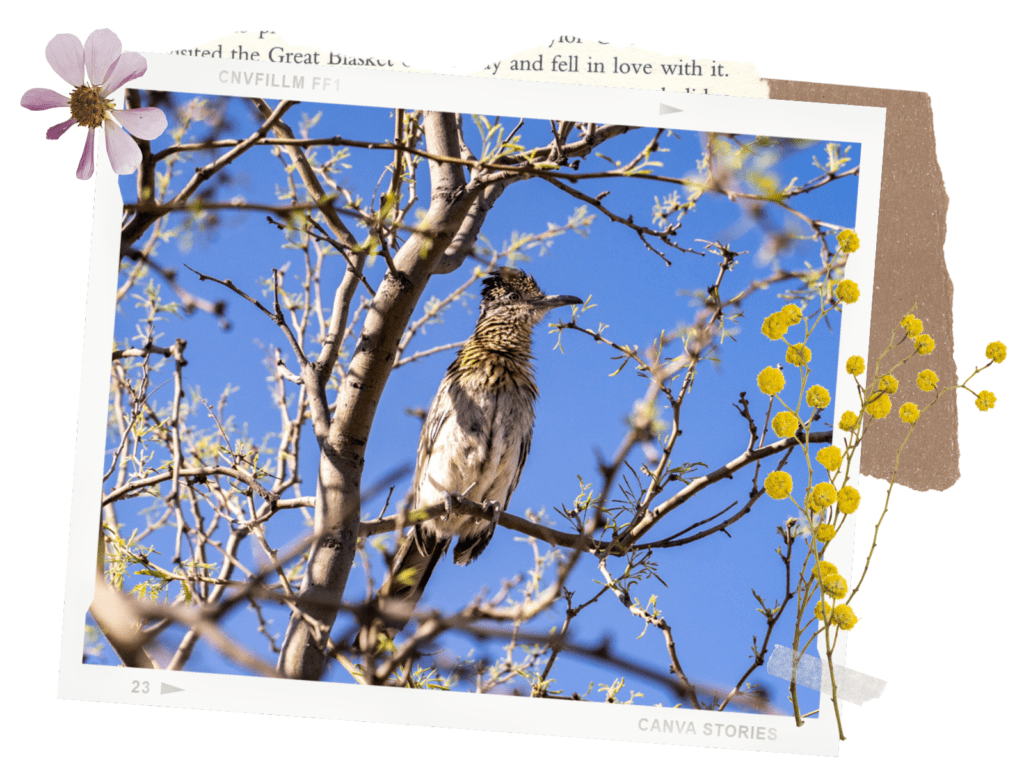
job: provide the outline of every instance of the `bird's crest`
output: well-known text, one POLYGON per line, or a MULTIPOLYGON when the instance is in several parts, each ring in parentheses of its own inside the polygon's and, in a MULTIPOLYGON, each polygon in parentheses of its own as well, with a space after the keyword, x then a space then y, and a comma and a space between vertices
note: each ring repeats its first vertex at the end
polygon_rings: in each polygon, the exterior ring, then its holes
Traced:
POLYGON ((484 303, 499 303, 510 301, 537 299, 544 296, 533 277, 521 270, 511 267, 501 267, 490 272, 483 281, 482 299, 484 303))

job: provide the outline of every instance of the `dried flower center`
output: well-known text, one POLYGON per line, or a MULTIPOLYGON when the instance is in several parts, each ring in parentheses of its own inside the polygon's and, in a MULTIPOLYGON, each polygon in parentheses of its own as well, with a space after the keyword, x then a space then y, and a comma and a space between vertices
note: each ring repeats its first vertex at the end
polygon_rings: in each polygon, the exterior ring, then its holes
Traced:
POLYGON ((78 87, 70 94, 70 108, 72 116, 81 126, 96 128, 102 125, 106 111, 115 107, 114 101, 101 97, 101 86, 94 86, 83 85, 78 87))

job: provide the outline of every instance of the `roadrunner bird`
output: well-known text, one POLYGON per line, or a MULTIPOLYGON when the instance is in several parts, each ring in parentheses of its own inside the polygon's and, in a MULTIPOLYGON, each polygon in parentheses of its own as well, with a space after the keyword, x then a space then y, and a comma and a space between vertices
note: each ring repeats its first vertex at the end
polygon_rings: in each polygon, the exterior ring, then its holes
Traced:
MULTIPOLYGON (((413 486, 412 510, 444 501, 447 514, 418 524, 400 547, 380 597, 398 601, 406 617, 415 607, 433 570, 455 536, 459 537, 454 549, 454 563, 466 566, 478 557, 491 540, 498 518, 507 508, 530 449, 534 418, 534 402, 538 396, 531 354, 532 331, 550 309, 583 302, 571 295, 543 295, 533 278, 517 268, 505 267, 493 271, 485 278, 479 317, 473 334, 448 369, 426 417, 420 437, 413 486), (485 505, 493 513, 490 521, 458 512, 460 497, 485 505)), ((406 618, 388 620, 391 636, 405 625, 406 618)))

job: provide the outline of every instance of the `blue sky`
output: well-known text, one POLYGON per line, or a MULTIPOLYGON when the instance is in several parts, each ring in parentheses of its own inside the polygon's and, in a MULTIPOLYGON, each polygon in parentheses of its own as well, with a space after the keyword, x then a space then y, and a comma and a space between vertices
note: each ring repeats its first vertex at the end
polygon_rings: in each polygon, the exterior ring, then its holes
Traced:
MULTIPOLYGON (((282 250, 283 238, 261 213, 225 213, 219 227, 162 245, 156 258, 177 270, 184 287, 207 298, 227 301, 230 331, 202 312, 164 324, 164 342, 187 337, 185 388, 198 387, 212 404, 227 386, 237 387, 227 409, 257 443, 280 428, 268 391, 266 352, 278 346, 292 360, 284 338, 267 318, 227 289, 200 282, 180 265, 232 281, 252 295, 260 295, 259 280, 290 259, 289 282, 298 279, 300 252, 282 250)), ((731 532, 659 553, 661 584, 651 579, 635 587, 632 594, 644 605, 652 594, 674 630, 680 659, 690 679, 729 690, 749 664, 751 635, 763 636, 764 624, 750 591, 754 587, 770 605, 782 595, 783 568, 774 550, 781 542, 774 530, 795 511, 790 504, 763 499, 731 532)), ((611 456, 623 438, 625 418, 647 387, 628 366, 616 377, 615 351, 577 333, 565 332, 560 351, 543 323, 534 338, 539 399, 531 454, 509 508, 514 514, 545 509, 549 525, 565 526, 551 509, 572 503, 583 482, 600 483, 595 455, 611 456)), ((608 326, 605 335, 621 343, 649 345, 661 332, 692 321, 699 307, 686 292, 711 285, 719 268, 716 257, 668 252, 672 267, 644 247, 633 232, 598 215, 587 237, 569 233, 553 241, 547 254, 517 265, 532 273, 544 291, 590 297, 594 306, 580 320, 587 327, 608 326)), ((745 303, 740 333, 722 344, 720 365, 703 364, 683 412, 683 433, 674 455, 679 461, 701 461, 713 468, 744 451, 748 427, 732 405, 744 390, 760 423, 767 401, 753 382, 758 371, 779 361, 784 348, 759 334, 761 319, 782 304, 774 291, 762 291, 745 303)), ((427 407, 455 351, 450 350, 395 370, 385 390, 366 452, 363 488, 415 458, 420 422, 405 409, 427 407)), ((699 250, 697 239, 718 240, 745 254, 725 280, 722 294, 731 295, 774 268, 758 261, 767 231, 721 195, 707 194, 683 221, 678 243, 699 250)), ((532 549, 500 527, 489 549, 466 570, 444 561, 430 583, 422 605, 450 611, 461 607, 482 589, 532 567, 532 549)), ((540 179, 512 184, 489 215, 482 234, 500 251, 516 233, 544 231, 550 223, 563 225, 580 203, 540 179)), ((577 619, 575 640, 592 645, 609 636, 618 652, 660 669, 667 669, 663 638, 654 628, 636 641, 644 625, 608 594, 577 619)), ((299 115, 324 112, 315 134, 378 141, 392 136, 393 116, 388 110, 302 104, 287 115, 293 127, 299 115)), ((240 194, 252 202, 275 202, 275 184, 281 184, 281 163, 263 149, 252 150, 229 166, 230 182, 218 190, 215 199, 227 200, 240 194)), ((647 225, 655 195, 669 194, 671 186, 635 179, 581 181, 578 188, 592 195, 609 189, 604 204, 647 225)), ((716 485, 679 509, 654 532, 659 539, 747 497, 750 471, 716 485)), ((793 202, 804 214, 853 228, 857 181, 848 177, 793 202)), ((472 332, 478 305, 478 289, 414 339, 408 353, 464 339, 472 332)), ((353 149, 338 183, 369 200, 392 153, 353 149)), ((692 175, 704 144, 702 135, 682 132, 662 139, 662 175, 692 175)), ((621 672, 562 656, 554 687, 584 693, 589 683, 609 683, 621 672)), ((819 175, 810 158, 825 158, 824 141, 784 156, 772 168, 783 186, 794 176, 803 183, 819 175)), ((834 390, 838 335, 821 328, 815 338, 812 381, 834 390)), ((224 629, 273 661, 251 611, 236 610, 224 629)), ((285 510, 268 526, 267 537, 279 549, 307 533, 298 510, 285 510)), ((653 135, 646 128, 611 140, 599 148, 602 154, 626 161, 653 135)), ((444 296, 467 279, 472 268, 468 262, 459 271, 433 278, 421 301, 444 296)), ((201 645, 187 669, 206 672, 239 671, 213 650, 201 645)), ((569 583, 579 602, 596 592, 597 569, 585 560, 569 583)), ((255 128, 253 108, 237 101, 229 107, 230 135, 245 136, 255 128)), ((459 655, 475 647, 474 658, 504 656, 498 643, 488 647, 450 633, 443 643, 459 655)), ((310 430, 303 446, 303 495, 314 493, 316 447, 310 430)), ((780 261, 786 269, 817 263, 817 244, 800 243, 780 261)), ((627 677, 624 692, 644 690, 643 704, 670 703, 667 692, 646 681, 627 677)), ((123 532, 144 527, 145 500, 119 504, 123 532)), ((121 344, 136 333, 136 312, 128 299, 117 316, 115 338, 121 344)), ((750 680, 766 686, 776 707, 786 707, 784 683, 759 671, 750 680)), ((520 131, 526 147, 548 143, 547 122, 527 122, 520 131)), ((345 597, 354 603, 364 597, 365 581, 357 563, 345 597)), ((562 624, 562 605, 528 627, 537 633, 562 624)), ((280 635, 287 625, 287 611, 268 604, 263 612, 280 635)), ((165 528, 148 541, 169 560, 173 530, 165 528)), ((768 219, 775 228, 799 227, 797 219, 768 209, 768 219)), ((384 495, 366 504, 363 519, 376 518, 384 495)), ((784 643, 793 630, 784 618, 772 640, 784 643)), ((125 201, 135 200, 135 179, 122 177, 125 201)), ((603 170, 607 162, 592 156, 580 170, 603 170)), ((366 273, 372 284, 384 273, 380 260, 366 273)), ((392 502, 400 500, 410 483, 407 476, 396 487, 392 502)), ((325 679, 343 682, 348 676, 334 665, 325 679)), ((161 407, 169 401, 169 385, 153 396, 161 407)), ((429 182, 425 165, 419 175, 421 201, 429 182)), ((814 694, 800 691, 804 709, 813 709, 814 694)), ((468 118, 465 126, 471 146, 480 143, 468 118)), ((547 320, 569 319, 569 309, 552 311, 547 320)), ((196 155, 187 165, 189 171, 210 158, 196 155)), ((336 255, 331 270, 340 276, 344 264, 336 255)), ((853 146, 849 168, 857 165, 859 150, 853 146)), ((166 366, 153 381, 171 378, 166 366)), ((253 551, 244 545, 242 556, 252 562, 253 551)), ((172 630, 164 634, 169 641, 183 634, 172 630)), ((107 650, 98 660, 116 663, 107 650)))

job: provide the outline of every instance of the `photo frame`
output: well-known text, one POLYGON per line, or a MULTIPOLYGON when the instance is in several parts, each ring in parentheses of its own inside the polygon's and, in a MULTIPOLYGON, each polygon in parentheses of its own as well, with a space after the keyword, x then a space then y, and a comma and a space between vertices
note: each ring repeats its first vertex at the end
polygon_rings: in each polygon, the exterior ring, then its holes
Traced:
MULTIPOLYGON (((60 696, 133 703, 146 696, 145 703, 410 723, 511 730, 536 733, 571 733, 575 736, 834 755, 838 745, 836 726, 823 695, 819 714, 798 728, 791 717, 725 711, 686 710, 676 718, 638 700, 630 707, 590 707, 580 703, 509 696, 480 696, 462 691, 406 691, 384 686, 374 687, 237 675, 158 670, 146 671, 107 664, 83 664, 83 619, 96 597, 96 496, 110 493, 100 481, 112 466, 104 448, 110 393, 110 342, 126 338, 118 332, 113 310, 118 286, 118 258, 132 260, 133 254, 124 248, 119 231, 126 202, 108 168, 98 173, 86 343, 86 366, 83 374, 70 558, 61 665, 60 696), (156 692, 166 686, 178 689, 172 698, 164 699, 156 692), (431 696, 429 708, 422 705, 422 696, 431 696)), ((828 222, 857 230, 861 246, 845 265, 845 274, 863 286, 871 285, 881 177, 884 109, 721 97, 688 99, 652 92, 566 86, 403 73, 341 70, 324 67, 185 60, 179 57, 150 55, 148 72, 132 84, 140 91, 270 100, 302 97, 304 107, 308 104, 341 105, 394 117, 392 109, 427 110, 461 115, 464 130, 471 115, 516 115, 509 129, 522 117, 525 131, 539 129, 533 121, 551 120, 599 125, 647 126, 644 143, 660 128, 678 135, 691 132, 734 137, 768 136, 856 145, 859 169, 852 227, 843 222, 828 222)), ((547 393, 539 400, 533 448, 527 466, 559 469, 575 482, 576 472, 565 473, 563 464, 577 464, 581 453, 570 454, 564 446, 572 441, 571 424, 585 422, 587 413, 599 413, 608 398, 598 393, 588 400, 569 387, 555 402, 565 410, 572 402, 586 406, 569 423, 551 422, 547 393), (544 447, 539 437, 545 430, 561 438, 544 447)), ((838 375, 840 361, 866 347, 870 313, 870 295, 865 295, 843 315, 841 335, 831 355, 832 366, 824 381, 835 397, 835 409, 856 398, 853 386, 838 375)), ((230 281, 254 300, 249 301, 227 286, 213 303, 230 299, 229 312, 253 312, 244 323, 257 323, 258 310, 253 301, 269 306, 275 291, 257 297, 253 281, 244 285, 229 274, 214 274, 201 265, 191 281, 230 281)), ((598 311, 616 303, 567 280, 569 273, 543 269, 550 262, 539 257, 524 265, 544 290, 587 297, 598 311)), ((670 270, 663 261, 722 259, 732 243, 712 239, 703 254, 680 252, 675 260, 651 250, 634 227, 629 233, 636 249, 660 269, 670 270)), ((548 328, 542 323, 533 334, 539 388, 542 393, 561 390, 549 369, 560 361, 544 333, 548 328)), ((425 410, 440 380, 444 365, 411 381, 418 402, 425 410)), ((395 438, 393 451, 413 458, 419 426, 414 417, 405 416, 404 438, 395 438)), ((471 333, 477 305, 468 288, 464 293, 470 307, 457 318, 453 312, 450 323, 464 333, 471 333)), ((655 301, 621 277, 624 297, 619 303, 636 308, 655 301)), ((852 559, 852 524, 835 543, 836 559, 852 559)), ((677 290, 700 290, 701 283, 666 282, 662 304, 677 290)), ((618 614, 615 626, 632 616, 611 589, 606 598, 618 614)), ((459 572, 450 560, 439 567, 459 581, 467 579, 477 564, 459 572)), ((761 317, 744 317, 745 340, 760 333, 761 317)), ((674 322, 692 320, 696 308, 682 301, 674 322)), ((631 276, 646 285, 656 285, 646 264, 631 276)), ((595 448, 599 457, 613 456, 617 442, 606 440, 595 448)), ((531 213, 541 225, 532 227, 535 235, 547 233, 543 209, 531 213)), ((754 379, 759 369, 750 369, 746 386, 751 400, 758 395, 754 379)), ((478 155, 498 119, 480 129, 478 155)), ((578 350, 600 347, 591 334, 584 348, 582 337, 574 340, 578 350)), ((531 476, 525 473, 512 503, 518 504, 531 476)), ((261 223, 257 240, 284 222, 261 223)), ((275 330, 265 317, 260 335, 267 340, 275 330)), ((576 274, 585 274, 586 262, 581 254, 574 263, 576 274)), ((191 208, 193 217, 216 209, 209 204, 191 208)), ((591 282, 610 294, 607 275, 591 282)), ((545 198, 524 198, 519 214, 533 202, 540 206, 545 198)), ((842 634, 835 653, 842 665, 845 646, 842 634)), ((602 210, 595 208, 595 218, 618 224, 602 210)), ((201 332, 207 336, 230 333, 211 326, 201 332)), ((514 540, 513 532, 499 525, 498 535, 514 540)), ((567 323, 565 314, 549 316, 546 321, 567 323)), ((185 273, 176 262, 169 269, 184 280, 185 273)), ((775 524, 784 524, 789 513, 777 512, 775 524)), ((595 446, 585 442, 581 448, 593 458, 595 446)), ((511 243, 517 232, 508 224, 504 226, 511 243)), ((582 496, 588 484, 580 478, 576 489, 582 496)), ((193 240, 193 253, 210 245, 193 240)), ((609 328, 614 329, 626 320, 627 310, 609 328)), ((323 113, 344 114, 335 107, 324 107, 323 113)), ((388 476, 381 459, 377 478, 388 476)), ((582 193, 600 203, 599 192, 582 193)), ((207 312, 215 326, 222 315, 207 312)), ((648 625, 640 618, 634 636, 648 625)), ((501 255, 508 248, 492 246, 492 252, 501 255)), ((552 503, 522 500, 522 506, 552 503)), ((194 236, 202 241, 202 228, 195 227, 194 236)), ((620 407, 615 418, 631 415, 620 407)), ((468 590, 469 598, 478 591, 478 583, 468 590)), ((720 569, 730 558, 719 555, 720 569)), ((607 367, 612 361, 607 354, 601 362, 607 367)), ((767 264, 779 254, 766 253, 767 264)), ((825 163, 823 145, 817 159, 825 163)), ((292 544, 302 536, 284 537, 292 544)), ((742 255, 752 263, 757 254, 742 255)), ((554 223, 568 232, 573 226, 554 223)), ((772 501, 760 501, 770 511, 772 501)), ((282 542, 268 547, 277 552, 282 542)), ((738 433, 746 429, 740 418, 738 433)), ((593 475, 595 461, 586 468, 593 475)), ((179 259, 183 267, 191 256, 179 259)), ((165 279, 164 290, 174 286, 165 279)), ((463 272, 459 284, 470 277, 463 272)), ((646 342, 657 336, 648 332, 646 342)), ((376 262, 378 279, 382 265, 376 262)))

